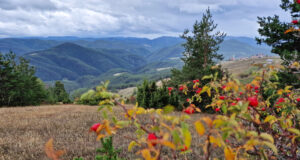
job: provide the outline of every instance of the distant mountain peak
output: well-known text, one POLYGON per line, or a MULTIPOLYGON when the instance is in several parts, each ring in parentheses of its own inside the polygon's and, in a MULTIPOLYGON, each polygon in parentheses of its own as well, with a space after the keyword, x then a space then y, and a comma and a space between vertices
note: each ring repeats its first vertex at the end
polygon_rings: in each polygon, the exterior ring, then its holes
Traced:
POLYGON ((53 48, 59 48, 57 49, 63 48, 67 48, 71 47, 74 48, 72 47, 78 48, 87 49, 77 44, 69 42, 64 42, 66 43, 63 43, 53 48))

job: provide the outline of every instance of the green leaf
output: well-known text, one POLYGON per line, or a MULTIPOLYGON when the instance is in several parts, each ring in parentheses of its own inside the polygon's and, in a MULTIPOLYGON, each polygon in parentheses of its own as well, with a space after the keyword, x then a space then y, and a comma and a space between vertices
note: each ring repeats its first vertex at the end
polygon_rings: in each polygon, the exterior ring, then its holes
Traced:
POLYGON ((191 144, 192 137, 190 132, 188 128, 188 125, 187 124, 182 122, 181 124, 183 136, 184 138, 184 144, 189 148, 191 144))
POLYGON ((179 144, 180 144, 181 139, 179 135, 179 132, 177 130, 173 130, 172 132, 172 136, 173 140, 176 145, 179 144))
POLYGON ((121 128, 129 126, 130 122, 131 121, 119 121, 115 124, 121 126, 121 128))
POLYGON ((202 77, 202 80, 208 79, 212 79, 213 77, 212 73, 211 75, 207 75, 202 77))
POLYGON ((226 114, 227 114, 227 106, 226 105, 222 105, 222 107, 221 108, 223 113, 226 114))
POLYGON ((107 115, 106 111, 102 111, 102 115, 104 119, 108 119, 108 115, 107 115))

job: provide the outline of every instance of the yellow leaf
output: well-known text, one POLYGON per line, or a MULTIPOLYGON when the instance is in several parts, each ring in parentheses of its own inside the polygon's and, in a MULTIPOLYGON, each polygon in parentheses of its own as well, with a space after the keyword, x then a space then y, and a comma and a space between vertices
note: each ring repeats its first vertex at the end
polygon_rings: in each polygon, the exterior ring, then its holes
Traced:
POLYGON ((207 93, 210 98, 211 96, 211 88, 208 88, 207 93))
POLYGON ((144 108, 140 107, 138 107, 136 113, 137 115, 141 114, 145 114, 146 110, 144 108))
POLYGON ((207 93, 210 97, 211 95, 211 88, 207 86, 204 86, 201 92, 200 93, 208 92, 207 93))
POLYGON ((291 90, 292 86, 286 86, 284 90, 285 93, 290 93, 291 92, 290 88, 291 90))
POLYGON ((225 121, 221 119, 217 119, 213 121, 213 125, 214 124, 216 128, 220 127, 224 122, 225 121))
POLYGON ((191 134, 189 130, 183 130, 184 144, 189 148, 190 147, 192 138, 191 134))
POLYGON ((106 136, 102 134, 99 134, 96 139, 98 141, 106 136))
POLYGON ((156 113, 160 115, 161 114, 163 110, 162 109, 158 109, 157 108, 156 113))
POLYGON ((281 89, 277 91, 277 94, 282 95, 284 91, 285 90, 281 89))
POLYGON ((266 140, 271 141, 269 142, 274 143, 274 141, 273 137, 269 134, 265 133, 261 133, 260 136, 261 137, 266 140))
POLYGON ((168 141, 162 141, 159 143, 174 150, 176 149, 176 147, 172 142, 168 141))
POLYGON ((217 106, 221 107, 221 106, 224 101, 223 100, 219 100, 216 102, 217 106))
POLYGON ((122 105, 125 105, 125 103, 123 99, 121 102, 122 105))
POLYGON ((134 113, 134 110, 133 109, 129 109, 127 112, 127 114, 130 116, 128 117, 132 117, 134 113))
POLYGON ((231 148, 227 147, 224 148, 225 159, 228 160, 234 160, 235 158, 235 154, 232 150, 231 148))
POLYGON ((217 146, 221 147, 221 143, 220 140, 219 140, 212 136, 209 137, 209 142, 217 146))
POLYGON ((101 125, 97 128, 96 132, 97 134, 101 132, 101 131, 105 126, 106 125, 101 125))
POLYGON ((203 117, 202 119, 205 123, 206 121, 206 124, 210 127, 212 127, 213 123, 211 119, 208 117, 203 117))
POLYGON ((134 141, 131 141, 128 147, 128 151, 131 151, 133 147, 137 145, 138 144, 134 141))
POLYGON ((161 126, 165 127, 166 128, 170 131, 172 131, 172 128, 166 124, 162 122, 161 121, 161 126))
MULTIPOLYGON (((271 121, 276 120, 276 117, 271 115, 270 115, 266 117, 264 121, 264 123, 270 122, 271 121)), ((271 124, 272 124, 272 123, 271 122, 271 124)))
POLYGON ((198 132, 198 134, 202 136, 203 134, 204 136, 205 131, 205 127, 204 126, 200 121, 196 121, 194 124, 197 132, 198 132))
POLYGON ((155 160, 155 158, 152 158, 151 154, 149 149, 143 149, 141 152, 144 159, 147 160, 155 160))
POLYGON ((260 82, 256 80, 254 80, 250 83, 253 84, 255 86, 259 86, 260 84, 260 82))
POLYGON ((275 145, 272 143, 265 141, 262 143, 264 144, 270 148, 271 148, 274 153, 277 154, 278 152, 278 151, 275 145))
POLYGON ((300 135, 300 131, 298 129, 294 128, 288 128, 288 131, 297 135, 300 135))

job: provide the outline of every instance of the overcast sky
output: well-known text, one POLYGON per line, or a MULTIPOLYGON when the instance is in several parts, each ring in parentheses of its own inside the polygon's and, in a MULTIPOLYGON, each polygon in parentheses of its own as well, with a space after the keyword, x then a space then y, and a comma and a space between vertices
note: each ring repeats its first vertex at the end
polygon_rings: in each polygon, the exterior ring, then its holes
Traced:
POLYGON ((290 22, 289 14, 282 11, 279 6, 281 0, 0 0, 0 37, 42 36, 69 36, 92 37, 132 36, 153 38, 160 36, 177 36, 183 32, 185 28, 191 28, 195 20, 201 20, 202 15, 206 8, 210 7, 213 14, 213 18, 218 25, 218 30, 223 31, 232 36, 246 36, 253 37, 257 35, 258 24, 257 23, 257 16, 270 16, 276 14, 290 22))

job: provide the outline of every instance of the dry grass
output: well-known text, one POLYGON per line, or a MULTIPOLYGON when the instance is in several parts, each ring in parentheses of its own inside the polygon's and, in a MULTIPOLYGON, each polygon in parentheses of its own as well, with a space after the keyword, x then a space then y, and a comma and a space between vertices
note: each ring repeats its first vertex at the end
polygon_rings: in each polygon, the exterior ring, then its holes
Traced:
MULTIPOLYGON (((14 108, 0 108, 0 160, 40 160, 47 159, 44 150, 44 145, 50 138, 54 138, 54 146, 58 149, 64 149, 68 152, 61 159, 72 159, 76 157, 83 157, 86 159, 94 159, 96 148, 101 146, 100 142, 95 141, 95 135, 88 132, 89 127, 94 123, 101 121, 101 114, 97 111, 97 107, 93 106, 73 105, 55 105, 51 106, 47 106, 14 108)), ((129 139, 123 137, 133 137, 134 128, 127 128, 119 131, 117 135, 114 136, 114 146, 122 149, 120 156, 126 159, 134 159, 138 157, 134 152, 128 152, 127 147, 130 141, 129 139)), ((201 154, 198 148, 199 144, 203 144, 203 139, 199 138, 196 133, 192 133, 193 139, 192 147, 196 149, 186 157, 189 159, 193 159, 201 154)), ((122 115, 122 110, 116 107, 114 112, 118 115, 122 115)), ((191 121, 204 115, 196 114, 192 116, 191 121)), ((143 123, 150 123, 150 119, 144 119, 143 123)))
POLYGON ((267 60, 270 59, 274 60, 272 61, 274 62, 272 63, 277 65, 281 63, 281 59, 276 57, 262 57, 264 58, 260 58, 244 60, 238 61, 240 60, 234 61, 224 62, 221 64, 224 69, 228 69, 229 72, 235 76, 237 76, 244 73, 250 69, 253 65, 254 64, 267 64, 267 60))

